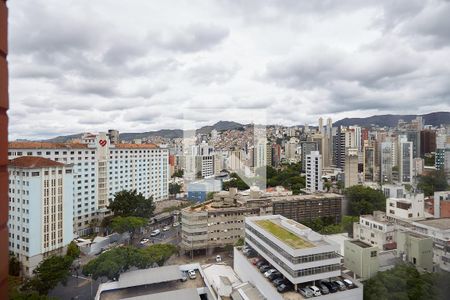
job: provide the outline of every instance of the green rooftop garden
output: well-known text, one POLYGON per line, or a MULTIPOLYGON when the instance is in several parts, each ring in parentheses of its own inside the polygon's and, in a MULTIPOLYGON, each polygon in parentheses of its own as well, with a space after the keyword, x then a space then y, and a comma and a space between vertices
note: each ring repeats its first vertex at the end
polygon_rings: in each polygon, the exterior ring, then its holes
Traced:
POLYGON ((286 244, 295 249, 299 249, 308 248, 314 247, 314 244, 304 240, 288 230, 270 220, 260 220, 255 222, 256 224, 267 231, 286 244))

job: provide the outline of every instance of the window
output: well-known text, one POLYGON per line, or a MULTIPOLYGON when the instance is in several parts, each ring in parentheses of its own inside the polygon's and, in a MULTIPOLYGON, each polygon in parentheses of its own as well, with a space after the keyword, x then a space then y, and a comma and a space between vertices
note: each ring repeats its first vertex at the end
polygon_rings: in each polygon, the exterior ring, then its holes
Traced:
POLYGON ((371 257, 376 257, 377 255, 377 251, 371 251, 371 257))

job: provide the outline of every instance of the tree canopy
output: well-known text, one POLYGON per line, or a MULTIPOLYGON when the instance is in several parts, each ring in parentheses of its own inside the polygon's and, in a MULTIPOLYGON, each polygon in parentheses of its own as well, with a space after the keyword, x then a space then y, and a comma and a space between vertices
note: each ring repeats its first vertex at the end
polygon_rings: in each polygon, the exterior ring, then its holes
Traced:
POLYGON ((117 216, 112 219, 111 222, 110 226, 113 231, 120 233, 129 232, 131 236, 131 240, 133 237, 135 232, 142 227, 146 225, 147 221, 146 219, 138 217, 128 216, 127 217, 117 216))
POLYGON ((54 255, 49 257, 44 260, 35 268, 33 272, 33 276, 30 280, 25 283, 24 288, 27 291, 33 291, 37 292, 42 295, 46 295, 52 289, 57 286, 58 283, 61 282, 65 284, 68 276, 70 276, 70 267, 73 261, 73 258, 69 256, 56 256, 54 255))
POLYGON ((267 187, 271 187, 282 186, 287 189, 292 190, 293 194, 299 194, 301 189, 305 188, 305 177, 301 175, 301 163, 296 163, 294 164, 290 164, 286 165, 279 171, 269 166, 266 169, 267 183, 267 187))
POLYGON ((95 279, 103 276, 112 279, 117 279, 120 275, 122 273, 132 267, 141 268, 139 269, 151 267, 155 263, 160 266, 177 251, 176 246, 169 244, 157 244, 142 248, 137 248, 132 246, 115 248, 107 252, 104 252, 84 266, 82 271, 85 276, 91 275, 95 279))
POLYGON ((418 182, 417 187, 424 192, 425 196, 430 196, 434 195, 434 192, 439 191, 444 191, 448 189, 449 187, 445 174, 443 171, 434 171, 427 175, 419 176, 418 178, 418 182))
POLYGON ((181 192, 181 185, 176 183, 169 183, 169 194, 173 195, 177 194, 181 192))
POLYGON ((397 265, 392 269, 383 272, 379 272, 372 278, 364 282, 364 300, 395 300, 399 299, 412 300, 441 300, 450 299, 450 275, 447 273, 419 273, 414 266, 402 263, 397 265))
POLYGON ((80 250, 74 241, 71 241, 68 246, 66 255, 75 259, 79 257, 81 252, 80 250))
POLYGON ((128 217, 130 216, 146 218, 150 218, 153 214, 155 208, 152 197, 145 198, 143 194, 139 193, 135 190, 127 191, 126 189, 115 194, 113 199, 108 207, 114 214, 116 216, 128 217))
POLYGON ((363 214, 372 214, 373 211, 378 210, 385 211, 386 199, 384 195, 380 190, 376 190, 371 188, 360 185, 356 185, 346 189, 344 193, 348 199, 349 203, 349 214, 353 216, 359 216, 363 214))

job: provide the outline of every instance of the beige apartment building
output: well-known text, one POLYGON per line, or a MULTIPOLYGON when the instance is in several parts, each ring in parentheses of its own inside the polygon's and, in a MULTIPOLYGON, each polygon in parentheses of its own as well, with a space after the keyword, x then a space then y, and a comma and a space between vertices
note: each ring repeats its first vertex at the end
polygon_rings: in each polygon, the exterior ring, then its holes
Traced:
POLYGON ((237 193, 236 189, 230 189, 230 192, 221 192, 216 194, 213 199, 192 207, 184 208, 181 213, 182 219, 182 238, 181 247, 185 252, 199 250, 205 250, 210 253, 216 248, 221 248, 228 245, 233 246, 239 239, 244 237, 244 217, 265 215, 272 214, 272 205, 270 200, 266 199, 251 199, 252 197, 242 199, 237 193))

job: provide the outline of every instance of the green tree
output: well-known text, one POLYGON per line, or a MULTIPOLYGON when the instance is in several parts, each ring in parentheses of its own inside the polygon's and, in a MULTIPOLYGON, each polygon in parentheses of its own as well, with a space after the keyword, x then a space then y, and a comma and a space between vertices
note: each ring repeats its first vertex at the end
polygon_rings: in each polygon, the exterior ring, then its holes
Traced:
POLYGON ((18 276, 20 275, 20 271, 21 267, 19 260, 15 257, 17 256, 10 256, 9 259, 9 275, 14 276, 18 276))
POLYGON ((169 183, 169 192, 172 196, 173 195, 177 194, 181 192, 181 185, 180 185, 176 183, 169 183))
POLYGON ((68 246, 66 255, 70 257, 72 257, 72 259, 75 259, 79 257, 81 252, 80 250, 74 241, 71 241, 68 246))
POLYGON ((56 300, 55 298, 51 298, 45 295, 41 295, 34 291, 22 291, 21 292, 20 287, 22 284, 22 280, 20 277, 14 276, 9 276, 8 279, 8 298, 11 300, 56 300))
POLYGON ((181 176, 182 178, 184 174, 184 170, 182 169, 178 169, 180 170, 176 170, 172 176, 172 178, 177 177, 181 178, 181 176))
POLYGON ((418 182, 417 187, 424 192, 425 196, 430 196, 434 195, 434 192, 439 191, 444 191, 448 189, 449 187, 445 174, 443 171, 434 171, 427 175, 419 176, 418 178, 418 182))
POLYGON ((132 240, 136 231, 146 225, 147 221, 147 220, 143 218, 130 216, 126 217, 123 217, 120 216, 113 218, 111 222, 111 229, 116 232, 120 233, 129 232, 130 234, 130 240, 132 240))
POLYGON ((139 249, 132 246, 115 248, 107 252, 101 254, 83 267, 82 271, 84 275, 91 276, 95 279, 103 276, 112 279, 117 279, 120 275, 122 273, 132 267, 141 268, 146 268, 150 267, 155 263, 162 266, 168 258, 174 254, 177 250, 176 246, 169 244, 157 244, 151 246, 139 249))
POLYGON ((373 210, 378 210, 385 211, 386 199, 384 195, 380 190, 376 190, 371 188, 360 185, 355 185, 345 190, 345 194, 348 199, 349 203, 349 211, 350 215, 355 216, 359 216, 363 214, 372 214, 373 210))
POLYGON ((240 237, 242 238, 240 238, 236 241, 235 246, 240 247, 238 246, 243 246, 244 244, 244 238, 240 237))
POLYGON ((152 197, 148 198, 145 198, 142 193, 139 193, 135 190, 127 191, 126 189, 115 194, 113 199, 108 207, 114 214, 115 216, 119 216, 126 217, 130 216, 146 218, 150 218, 153 214, 155 208, 152 197))
POLYGON ((24 288, 25 291, 35 291, 42 295, 46 295, 52 289, 61 281, 65 285, 67 278, 70 274, 70 267, 73 261, 72 257, 68 256, 50 256, 44 260, 35 268, 33 272, 33 276, 30 280, 25 283, 24 288))

